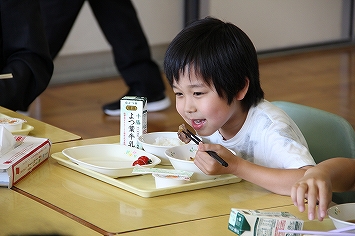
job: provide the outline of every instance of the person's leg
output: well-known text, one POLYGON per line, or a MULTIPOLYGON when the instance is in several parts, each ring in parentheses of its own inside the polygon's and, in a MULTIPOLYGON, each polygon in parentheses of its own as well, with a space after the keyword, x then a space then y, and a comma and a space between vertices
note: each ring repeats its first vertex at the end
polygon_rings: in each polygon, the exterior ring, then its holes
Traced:
MULTIPOLYGON (((123 78, 130 89, 127 95, 146 96, 148 101, 148 111, 153 111, 165 109, 170 105, 170 100, 164 95, 165 88, 160 69, 156 63, 152 60, 148 43, 142 29, 137 15, 133 5, 129 0, 89 0, 90 5, 95 16, 106 38, 112 47, 116 65, 123 78)), ((109 115, 120 115, 120 101, 118 100, 103 107, 105 113, 109 115)))
POLYGON ((46 35, 48 42, 50 53, 53 60, 56 57, 65 42, 70 31, 74 23, 85 0, 40 0, 41 12, 44 24, 46 35))

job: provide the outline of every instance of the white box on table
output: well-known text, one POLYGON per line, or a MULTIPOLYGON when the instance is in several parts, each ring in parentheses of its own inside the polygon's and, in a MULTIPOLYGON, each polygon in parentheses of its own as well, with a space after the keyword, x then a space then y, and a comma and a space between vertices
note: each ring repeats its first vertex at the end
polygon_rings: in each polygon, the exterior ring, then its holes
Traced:
POLYGON ((126 96, 121 99, 120 103, 121 107, 120 132, 120 144, 141 149, 142 149, 141 145, 137 142, 140 135, 147 133, 147 100, 145 97, 133 96, 126 96))
POLYGON ((246 236, 255 236, 264 235, 273 236, 280 235, 280 231, 279 233, 278 230, 302 230, 304 221, 299 219, 287 212, 275 212, 252 210, 240 209, 232 208, 228 224, 228 229, 235 233, 239 235, 246 236))
POLYGON ((0 156, 0 186, 6 186, 10 188, 37 167, 49 157, 51 144, 49 140, 44 138, 40 138, 29 136, 14 136, 16 143, 15 148, 4 154, 0 156))

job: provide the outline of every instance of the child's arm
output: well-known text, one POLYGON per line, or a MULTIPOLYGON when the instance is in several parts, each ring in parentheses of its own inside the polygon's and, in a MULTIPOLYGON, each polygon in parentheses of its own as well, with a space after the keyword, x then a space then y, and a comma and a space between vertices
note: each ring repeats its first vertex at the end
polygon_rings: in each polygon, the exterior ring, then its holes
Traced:
POLYGON ((332 192, 340 192, 344 191, 355 190, 355 160, 350 158, 332 158, 318 164, 318 165, 307 170, 305 174, 293 187, 291 192, 291 196, 295 204, 302 213, 305 209, 304 199, 308 198, 308 218, 312 221, 315 217, 315 215, 317 202, 319 202, 318 209, 318 219, 321 220, 325 217, 328 206, 332 198, 332 192))
POLYGON ((220 145, 210 144, 199 144, 199 152, 196 154, 194 162, 204 173, 216 175, 221 174, 233 174, 243 179, 253 183, 278 194, 286 195, 290 195, 293 184, 303 176, 308 167, 297 169, 283 169, 269 168, 252 163, 234 155, 227 149, 220 145), (225 167, 218 163, 205 152, 207 150, 211 150, 217 152, 229 165, 225 167))

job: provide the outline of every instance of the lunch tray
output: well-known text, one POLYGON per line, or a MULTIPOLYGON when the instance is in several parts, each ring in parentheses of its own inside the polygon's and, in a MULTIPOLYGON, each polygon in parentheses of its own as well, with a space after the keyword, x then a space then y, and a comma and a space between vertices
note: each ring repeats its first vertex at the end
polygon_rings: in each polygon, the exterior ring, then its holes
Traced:
MULTIPOLYGON (((153 197, 175 193, 188 191, 211 187, 223 185, 240 182, 242 179, 233 175, 223 175, 212 180, 191 181, 182 185, 178 186, 174 186, 165 188, 155 188, 155 182, 154 177, 150 174, 116 178, 113 178, 80 166, 76 164, 71 161, 60 152, 56 152, 50 156, 60 164, 74 170, 104 182, 145 198, 153 197)), ((170 166, 160 166, 159 164, 159 168, 173 168, 170 166)))

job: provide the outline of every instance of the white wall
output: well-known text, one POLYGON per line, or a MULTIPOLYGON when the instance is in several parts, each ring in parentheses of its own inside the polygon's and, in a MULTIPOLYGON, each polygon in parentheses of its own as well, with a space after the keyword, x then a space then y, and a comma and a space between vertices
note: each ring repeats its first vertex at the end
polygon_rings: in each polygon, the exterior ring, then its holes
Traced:
POLYGON ((254 43, 258 51, 313 44, 327 42, 341 39, 343 36, 342 22, 343 18, 343 0, 267 0, 208 0, 206 1, 201 1, 203 9, 201 13, 202 17, 209 15, 234 23, 244 31, 251 39, 254 43))
MULTIPOLYGON (((201 18, 210 15, 234 23, 247 33, 255 45, 258 51, 278 49, 326 42, 330 42, 344 38, 347 32, 344 28, 344 20, 347 16, 344 4, 347 0, 242 0, 201 0, 201 18)), ((59 83, 112 76, 119 74, 114 65, 110 48, 101 32, 87 3, 86 2, 64 46, 55 61, 55 68, 52 83, 59 83)), ((132 0, 135 6, 142 25, 152 49, 153 57, 160 65, 165 52, 166 47, 175 36, 184 26, 184 0, 132 0)))
MULTIPOLYGON (((262 50, 336 40, 342 37, 342 19, 343 13, 342 0, 263 0, 201 0, 202 9, 201 18, 209 15, 223 19, 234 23, 247 33, 253 41, 258 49, 262 50)), ((183 27, 183 0, 151 0, 147 1, 141 0, 133 0, 143 27, 150 45, 168 44, 171 40, 183 27)), ((87 1, 84 6, 60 54, 65 55, 96 52, 110 49, 93 16, 87 1)))

